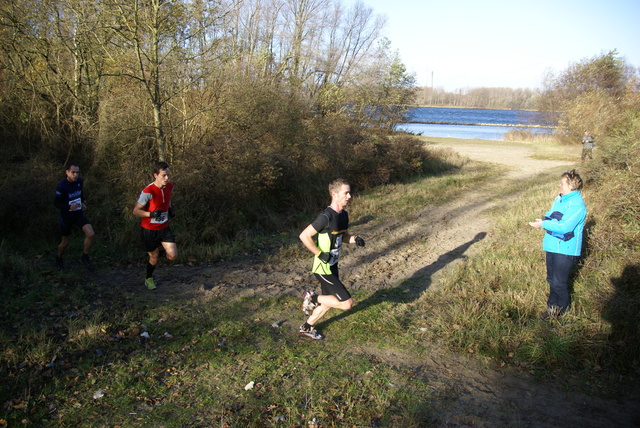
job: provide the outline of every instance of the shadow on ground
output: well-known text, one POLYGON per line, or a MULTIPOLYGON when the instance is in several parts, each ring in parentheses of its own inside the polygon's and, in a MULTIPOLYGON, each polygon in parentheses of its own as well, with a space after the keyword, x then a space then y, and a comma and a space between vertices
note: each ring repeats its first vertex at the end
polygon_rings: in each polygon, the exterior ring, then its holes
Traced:
POLYGON ((369 309, 373 306, 383 302, 402 303, 404 304, 412 302, 431 286, 432 281, 431 278, 435 273, 444 268, 455 260, 465 258, 465 253, 471 246, 485 238, 487 234, 486 232, 480 232, 471 240, 439 256, 437 260, 415 272, 411 277, 404 280, 397 287, 377 290, 375 293, 360 302, 357 302, 351 310, 343 312, 318 324, 318 328, 323 329, 329 326, 334 322, 339 321, 361 311, 369 309))
POLYGON ((612 350, 628 364, 628 369, 640 363, 640 264, 626 265, 619 278, 611 278, 611 282, 615 287, 615 293, 605 305, 601 316, 610 322, 612 326, 609 342, 612 350))

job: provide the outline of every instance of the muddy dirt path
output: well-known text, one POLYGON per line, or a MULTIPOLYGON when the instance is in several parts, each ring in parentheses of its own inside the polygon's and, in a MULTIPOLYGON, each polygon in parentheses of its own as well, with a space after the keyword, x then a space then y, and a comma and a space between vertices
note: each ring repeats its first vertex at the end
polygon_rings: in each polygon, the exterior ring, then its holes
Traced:
MULTIPOLYGON (((346 251, 341 263, 341 276, 350 289, 383 289, 396 285, 404 279, 419 277, 426 288, 436 288, 442 277, 464 258, 475 251, 475 244, 492 233, 490 221, 484 213, 498 203, 494 198, 507 183, 570 165, 566 162, 536 160, 530 157, 533 151, 525 146, 505 146, 498 149, 494 146, 471 142, 452 145, 452 149, 473 160, 503 164, 507 172, 489 185, 479 186, 467 191, 454 201, 437 207, 425 207, 410 218, 391 222, 364 221, 351 225, 351 230, 367 238, 367 248, 346 251)), ((358 349, 353 351, 373 356, 387 364, 404 367, 423 376, 442 393, 441 399, 433 403, 438 426, 535 427, 575 426, 588 427, 640 426, 637 397, 620 401, 582 394, 570 394, 550 384, 537 381, 528 373, 509 368, 492 367, 484 362, 438 349, 434 344, 427 360, 417 360, 399 350, 358 349)), ((208 299, 284 293, 299 296, 304 288, 316 286, 309 272, 310 259, 264 264, 249 256, 246 260, 223 262, 208 266, 174 266, 170 268, 159 268, 156 276, 160 284, 156 294, 157 298, 208 299)), ((141 284, 141 267, 116 269, 102 279, 113 284, 141 284)), ((442 148, 448 144, 438 143, 442 148)))

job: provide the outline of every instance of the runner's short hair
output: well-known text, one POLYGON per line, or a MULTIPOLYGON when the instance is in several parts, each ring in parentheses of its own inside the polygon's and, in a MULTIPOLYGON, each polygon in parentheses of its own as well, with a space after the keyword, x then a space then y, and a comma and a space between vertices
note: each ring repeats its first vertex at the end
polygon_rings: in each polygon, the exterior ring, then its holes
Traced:
POLYGON ((160 162, 156 162, 153 172, 155 174, 159 174, 161 170, 165 170, 169 169, 169 165, 168 163, 163 161, 158 161, 160 162))
POLYGON ((75 166, 79 168, 79 164, 75 162, 68 162, 65 166, 65 171, 69 171, 73 166, 75 166))
POLYGON ((582 186, 583 186, 583 182, 580 176, 576 171, 577 170, 573 169, 572 170, 564 172, 561 176, 561 180, 563 178, 567 178, 567 181, 570 186, 573 190, 581 190, 582 186))
POLYGON ((346 180, 341 178, 337 178, 330 183, 328 187, 330 195, 334 193, 339 191, 344 185, 349 185, 349 184, 346 180))

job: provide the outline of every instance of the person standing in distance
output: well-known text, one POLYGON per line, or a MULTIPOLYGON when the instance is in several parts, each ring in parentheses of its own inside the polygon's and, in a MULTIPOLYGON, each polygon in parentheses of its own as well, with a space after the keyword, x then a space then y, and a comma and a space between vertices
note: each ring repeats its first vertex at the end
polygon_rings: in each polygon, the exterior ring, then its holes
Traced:
POLYGON ((348 214, 345 209, 351 198, 349 183, 342 179, 337 179, 329 184, 329 192, 331 196, 331 204, 319 214, 315 220, 300 233, 299 238, 308 250, 314 254, 312 271, 320 283, 322 294, 318 295, 311 291, 306 291, 303 296, 302 311, 309 318, 300 328, 299 333, 316 340, 320 340, 325 337, 315 329, 314 325, 332 308, 347 310, 354 305, 353 299, 339 278, 338 262, 340 258, 343 241, 364 248, 365 242, 361 237, 352 235, 348 232, 349 220, 348 214), (313 239, 314 235, 318 235, 316 245, 313 239))
POLYGON ((581 194, 581 190, 583 183, 581 177, 574 169, 563 173, 560 178, 560 193, 555 199, 550 210, 542 218, 528 223, 532 227, 545 230, 542 246, 546 254, 547 281, 550 288, 546 311, 542 313, 541 318, 546 319, 553 318, 564 314, 569 307, 571 302, 570 292, 568 283, 571 271, 581 254, 584 227, 587 214, 586 206, 581 194))
POLYGON ((93 228, 83 211, 87 209, 86 200, 83 191, 83 179, 79 177, 80 170, 78 165, 74 163, 68 163, 65 170, 66 178, 59 182, 56 189, 54 204, 60 211, 60 228, 62 237, 57 252, 55 264, 58 269, 64 269, 63 254, 70 241, 72 228, 75 224, 84 232, 85 236, 83 246, 83 254, 80 261, 89 269, 94 269, 89 257, 89 251, 94 240, 95 234, 93 228))
POLYGON ((132 212, 134 216, 141 218, 141 236, 143 248, 149 255, 146 271, 145 284, 149 290, 157 289, 153 277, 153 273, 159 261, 161 245, 164 249, 168 260, 177 260, 177 247, 174 235, 169 227, 168 220, 174 216, 171 204, 171 197, 174 186, 169 182, 170 172, 169 165, 165 162, 156 162, 153 172, 154 181, 143 189, 137 202, 132 212))
POLYGON ((588 157, 593 160, 593 149, 596 144, 593 136, 586 130, 582 139, 582 143, 583 147, 581 155, 581 160, 584 161, 588 157))

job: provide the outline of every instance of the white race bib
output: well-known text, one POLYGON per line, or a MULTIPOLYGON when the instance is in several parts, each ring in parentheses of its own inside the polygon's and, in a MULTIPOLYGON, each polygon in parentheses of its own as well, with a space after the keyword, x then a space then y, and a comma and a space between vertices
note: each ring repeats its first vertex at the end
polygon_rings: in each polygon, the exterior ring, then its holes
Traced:
POLYGON ((150 223, 156 224, 160 224, 164 223, 168 221, 168 212, 163 212, 160 217, 156 219, 152 218, 150 219, 150 223))
POLYGON ((82 209, 82 203, 81 198, 79 198, 69 201, 69 211, 77 211, 82 209), (74 205, 75 203, 76 205, 75 209, 72 209, 72 205, 74 205))

